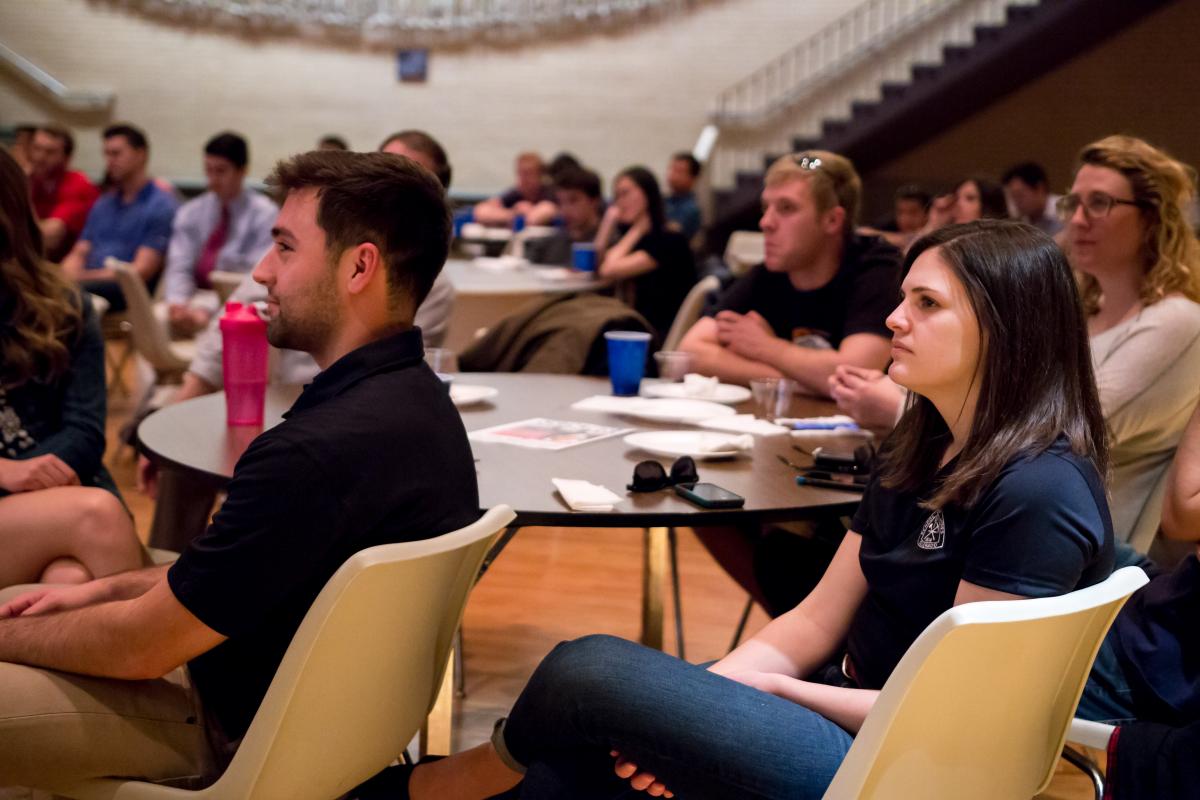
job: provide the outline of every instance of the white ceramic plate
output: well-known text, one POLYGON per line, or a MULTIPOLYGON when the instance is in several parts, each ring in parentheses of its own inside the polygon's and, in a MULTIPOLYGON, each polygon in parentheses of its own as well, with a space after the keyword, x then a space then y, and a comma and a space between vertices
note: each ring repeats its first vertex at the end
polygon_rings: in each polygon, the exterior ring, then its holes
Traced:
POLYGON ((452 401, 457 408, 476 404, 496 397, 499 393, 498 389, 486 386, 452 383, 450 387, 450 394, 452 401))
POLYGON ((744 451, 735 447, 723 446, 738 438, 738 434, 697 431, 655 431, 634 433, 624 437, 624 442, 629 445, 656 455, 671 457, 690 456, 696 459, 712 459, 733 457, 744 451))
POLYGON ((685 399, 642 399, 621 413, 638 418, 662 422, 695 423, 716 417, 734 415, 734 409, 728 406, 708 401, 685 399))
POLYGON ((648 382, 643 384, 642 394, 648 397, 703 400, 730 405, 735 405, 750 399, 752 395, 749 389, 738 385, 726 384, 717 384, 711 396, 701 398, 688 394, 686 384, 679 382, 648 382))

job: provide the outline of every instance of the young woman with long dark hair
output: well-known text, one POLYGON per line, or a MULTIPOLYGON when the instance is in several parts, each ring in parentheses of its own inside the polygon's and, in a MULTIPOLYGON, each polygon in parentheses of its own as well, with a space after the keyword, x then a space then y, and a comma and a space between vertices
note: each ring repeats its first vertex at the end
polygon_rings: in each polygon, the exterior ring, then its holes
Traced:
POLYGON ((33 582, 76 583, 142 565, 143 553, 130 520, 101 461, 105 444, 105 403, 103 343, 90 303, 43 259, 41 234, 31 208, 26 178, 12 157, 0 151, 0 555, 0 587, 33 582))
POLYGON ((894 335, 892 377, 912 392, 909 409, 883 448, 881 464, 827 573, 805 601, 707 669, 613 637, 589 637, 559 646, 543 661, 491 742, 448 759, 379 778, 363 797, 386 797, 386 782, 416 798, 457 797, 608 798, 629 787, 689 798, 816 798, 822 795, 891 671, 920 632, 944 610, 964 602, 1058 595, 1103 580, 1111 571, 1114 547, 1102 480, 1107 462, 1104 428, 1092 374, 1085 324, 1073 276, 1059 248, 1046 235, 1027 225, 986 221, 944 229, 917 242, 908 256, 900 303, 887 321, 894 335))
POLYGON ((595 240, 599 277, 621 281, 626 301, 648 320, 661 337, 666 335, 684 298, 696 280, 694 259, 686 238, 678 232, 668 229, 662 195, 656 179, 645 167, 635 166, 620 172, 613 184, 614 200, 603 218, 595 240))

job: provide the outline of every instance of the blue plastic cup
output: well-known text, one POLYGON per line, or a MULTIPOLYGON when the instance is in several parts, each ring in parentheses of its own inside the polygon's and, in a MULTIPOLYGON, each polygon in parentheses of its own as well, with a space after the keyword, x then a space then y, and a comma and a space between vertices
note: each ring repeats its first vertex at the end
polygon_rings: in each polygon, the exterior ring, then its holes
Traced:
POLYGON ((515 234, 521 232, 526 226, 526 218, 524 214, 517 214, 513 217, 512 224, 512 230, 515 234))
POLYGON ((462 229, 464 225, 474 221, 473 207, 466 207, 455 212, 453 216, 453 230, 455 239, 461 237, 462 229))
POLYGON ((581 271, 586 271, 591 272, 596 270, 596 253, 594 244, 588 243, 574 243, 572 246, 572 262, 574 269, 581 271))
POLYGON ((645 332, 621 331, 605 332, 607 351, 612 392, 616 396, 635 396, 639 393, 640 381, 644 375, 649 343, 652 335, 645 332))

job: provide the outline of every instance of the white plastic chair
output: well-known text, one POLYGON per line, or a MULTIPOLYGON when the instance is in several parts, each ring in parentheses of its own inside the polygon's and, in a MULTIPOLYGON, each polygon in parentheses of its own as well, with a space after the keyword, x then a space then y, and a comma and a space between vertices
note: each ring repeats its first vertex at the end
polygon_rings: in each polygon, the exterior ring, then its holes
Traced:
POLYGON ((733 275, 739 276, 764 260, 764 236, 762 232, 748 231, 735 231, 731 235, 727 243, 723 259, 733 275))
POLYGON ((163 398, 155 398, 156 390, 161 387, 178 384, 194 356, 194 340, 173 341, 169 338, 164 322, 155 314, 153 302, 142 279, 129 263, 110 258, 105 260, 105 266, 112 269, 126 301, 126 319, 132 348, 154 371, 154 380, 139 400, 137 407, 139 413, 148 407, 162 404, 163 398))
POLYGON ((1107 629, 1129 595, 1148 581, 1144 572, 1135 566, 1119 570, 1102 583, 1055 598, 969 603, 945 611, 918 637, 892 673, 826 793, 826 800, 855 798, 944 800, 1010 800, 1033 797, 1045 788, 1051 780, 1090 667, 1107 629))
POLYGON ((453 638, 481 564, 497 535, 516 517, 510 508, 501 504, 468 527, 432 539, 376 546, 354 554, 328 581, 300 625, 241 744, 225 773, 208 789, 190 791, 134 780, 98 779, 67 786, 46 786, 55 793, 82 800, 334 800, 388 765, 404 750, 433 707, 448 661, 453 638))
POLYGON ((709 275, 697 282, 688 293, 683 301, 663 342, 661 350, 677 350, 684 336, 691 327, 699 318, 707 296, 721 287, 717 276, 709 275))

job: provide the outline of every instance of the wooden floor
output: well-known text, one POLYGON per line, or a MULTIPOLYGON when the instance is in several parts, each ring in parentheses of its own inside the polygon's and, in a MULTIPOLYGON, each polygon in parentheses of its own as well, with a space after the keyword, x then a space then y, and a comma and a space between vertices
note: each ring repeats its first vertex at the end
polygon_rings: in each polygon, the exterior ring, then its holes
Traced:
MULTIPOLYGON (((642 532, 634 529, 532 528, 520 532, 476 588, 468 606, 463 631, 466 693, 456 708, 455 750, 486 741, 496 718, 505 714, 540 659, 558 642, 590 633, 608 633, 636 640, 638 635, 641 585, 642 532)), ((694 662, 718 658, 726 652, 746 597, 712 560, 687 529, 680 531, 680 565, 687 659, 694 662)), ((154 503, 134 489, 135 461, 130 450, 116 448, 116 432, 129 417, 131 402, 118 396, 110 398, 108 465, 134 513, 140 535, 147 537, 154 503)), ((1043 797, 1059 800, 1085 800, 1092 797, 1089 784, 1080 773, 1060 762, 1060 774, 1043 797)), ((753 631, 767 620, 756 608, 747 631, 753 631)), ((667 624, 667 651, 676 653, 673 625, 667 624)))

